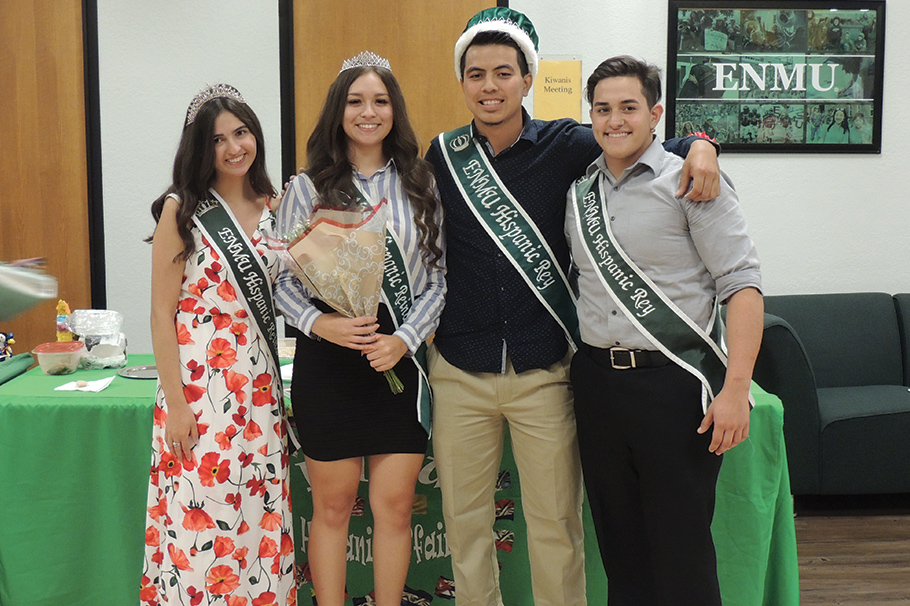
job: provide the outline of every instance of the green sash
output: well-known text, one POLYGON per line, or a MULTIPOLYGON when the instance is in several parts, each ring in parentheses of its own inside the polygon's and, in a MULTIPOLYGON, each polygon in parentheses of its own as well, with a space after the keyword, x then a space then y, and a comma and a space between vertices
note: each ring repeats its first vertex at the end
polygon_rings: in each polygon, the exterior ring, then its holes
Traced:
MULTIPOLYGON (((397 329, 406 319, 413 303, 414 295, 399 243, 393 231, 387 227, 386 234, 386 251, 384 273, 382 287, 384 300, 389 308, 397 329)), ((422 341, 412 358, 417 367, 419 379, 417 405, 418 420, 429 435, 431 431, 431 416, 432 394, 428 380, 427 367, 427 343, 422 341)))
MULTIPOLYGON (((223 200, 214 190, 210 189, 211 199, 201 200, 194 216, 194 221, 208 241, 220 252, 226 263, 226 268, 233 278, 233 283, 237 286, 238 300, 254 321, 253 326, 268 345, 267 352, 273 363, 276 394, 282 414, 285 410, 277 344, 277 326, 271 291, 271 285, 259 254, 251 247, 248 239, 223 200)), ((294 447, 300 448, 293 430, 287 432, 294 447)), ((290 429, 294 424, 290 420, 290 429)))
POLYGON ((266 342, 277 372, 279 368, 279 360, 277 352, 277 326, 272 299, 270 282, 265 272, 260 256, 251 246, 245 235, 233 216, 227 209, 227 205, 214 190, 209 190, 214 199, 201 201, 193 219, 210 242, 221 252, 241 296, 238 299, 253 319, 255 325, 266 342))
MULTIPOLYGON (((396 329, 404 323, 408 316, 414 300, 414 295, 406 265, 397 237, 387 224, 385 242, 386 248, 382 286, 383 299, 390 311, 396 329)), ((412 359, 417 368, 419 380, 417 399, 417 410, 418 420, 427 433, 431 435, 432 394, 428 380, 427 361, 427 343, 422 341, 412 359)), ((355 183, 360 203, 368 207, 372 206, 358 184, 355 183)))
MULTIPOLYGON (((723 386, 726 372, 726 356, 715 341, 672 302, 628 256, 616 242, 605 213, 605 203, 599 172, 578 180, 572 190, 572 201, 575 206, 575 228, 584 244, 583 251, 598 270, 598 279, 624 314, 653 345, 700 380, 707 392, 705 404, 714 398, 723 386)), ((711 323, 716 316, 716 305, 711 323)))
POLYGON ((531 290, 563 329, 571 346, 575 349, 578 325, 574 296, 565 275, 535 223, 503 184, 478 144, 472 140, 470 125, 439 135, 439 143, 450 172, 469 208, 485 230, 517 270, 531 290))

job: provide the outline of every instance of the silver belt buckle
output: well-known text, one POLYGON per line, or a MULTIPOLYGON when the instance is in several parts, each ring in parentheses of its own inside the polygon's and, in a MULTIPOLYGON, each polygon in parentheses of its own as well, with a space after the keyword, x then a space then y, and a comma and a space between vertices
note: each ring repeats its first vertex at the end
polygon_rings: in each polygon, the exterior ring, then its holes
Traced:
POLYGON ((615 369, 623 370, 628 369, 636 368, 635 352, 629 349, 620 347, 614 347, 609 349, 610 353, 611 366, 615 369), (629 356, 630 365, 619 365, 615 362, 614 353, 614 352, 618 351, 628 352, 629 356))

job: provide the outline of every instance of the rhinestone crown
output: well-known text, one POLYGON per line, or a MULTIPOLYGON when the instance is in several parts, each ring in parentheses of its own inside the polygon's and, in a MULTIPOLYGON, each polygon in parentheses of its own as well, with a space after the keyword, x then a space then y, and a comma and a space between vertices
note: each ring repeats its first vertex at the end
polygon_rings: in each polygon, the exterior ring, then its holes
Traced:
POLYGON ((370 51, 364 51, 356 56, 345 60, 339 73, 351 68, 370 66, 383 68, 392 71, 388 60, 370 51))
POLYGON ((207 102, 216 98, 230 98, 242 104, 246 104, 245 100, 239 91, 233 86, 226 84, 215 84, 217 85, 208 86, 199 92, 192 100, 187 110, 186 125, 191 124, 195 119, 200 108, 207 102))

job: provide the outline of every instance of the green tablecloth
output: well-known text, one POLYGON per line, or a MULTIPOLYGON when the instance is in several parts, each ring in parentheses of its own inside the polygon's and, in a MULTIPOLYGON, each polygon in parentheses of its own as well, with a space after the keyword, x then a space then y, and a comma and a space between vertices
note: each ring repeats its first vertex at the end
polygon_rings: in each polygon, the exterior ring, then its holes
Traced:
POLYGON ((753 382, 752 393, 757 405, 751 415, 749 439, 725 454, 717 486, 717 499, 714 522, 712 527, 718 560, 718 573, 724 606, 795 606, 799 604, 798 568, 793 508, 783 431, 783 408, 778 398, 765 392, 753 382))
MULTIPOLYGON (((116 378, 106 390, 96 393, 53 391, 54 387, 78 379, 92 380, 112 375, 115 370, 81 371, 69 376, 45 376, 37 368, 0 386, 0 606, 84 606, 137 604, 142 561, 152 413, 155 381, 116 378)), ((785 606, 798 604, 796 547, 779 400, 754 388, 757 401, 749 440, 726 455, 719 481, 714 531, 725 606, 785 606)), ((414 549, 408 587, 439 603, 450 603, 435 595, 441 578, 452 578, 431 451, 421 475, 413 522, 414 549)), ((517 473, 507 448, 497 497, 503 509, 496 527, 499 537, 503 595, 508 606, 532 605, 517 473)), ((349 542, 349 592, 352 597, 363 596, 372 589, 371 521, 367 505, 363 516, 353 517, 349 542)), ((298 562, 305 563, 309 520, 312 513, 304 467, 295 459, 292 476, 298 562)), ((589 604, 596 606, 605 603, 606 587, 589 514, 586 510, 586 550, 589 604)), ((130 365, 153 363, 150 356, 130 355, 130 365)), ((298 603, 308 604, 311 584, 303 585, 298 603)))
MULTIPOLYGON (((145 507, 151 451, 151 429, 155 381, 117 378, 103 392, 54 391, 55 387, 76 379, 94 380, 113 375, 115 370, 78 371, 66 376, 46 376, 37 368, 0 386, 0 603, 4 606, 88 606, 137 604, 143 552, 145 507)), ((153 364, 151 356, 130 355, 129 364, 153 364)))
MULTIPOLYGON (((718 482, 716 511, 713 529, 718 559, 718 574, 725 606, 796 606, 799 602, 798 572, 794 523, 783 435, 783 410, 778 398, 753 385, 756 407, 752 412, 749 439, 725 455, 718 482)), ((416 598, 436 599, 451 573, 431 445, 417 488, 418 500, 413 517, 413 556, 406 587, 416 598)), ((525 530, 522 518, 520 483, 508 443, 505 449, 496 496, 499 514, 494 528, 498 540, 503 601, 510 606, 533 606, 525 530)), ((352 518, 348 543, 348 592, 355 603, 372 590, 371 542, 372 520, 367 505, 363 514, 352 518)), ((292 492, 295 516, 299 523, 294 529, 299 562, 305 562, 309 521, 312 517, 312 505, 304 465, 298 460, 292 471, 292 492)), ((600 606, 606 603, 607 587, 589 510, 585 507, 585 550, 588 605, 600 606)), ((302 604, 308 603, 312 584, 303 585, 297 600, 302 604)), ((368 493, 367 482, 362 480, 359 494, 365 500, 368 493)))

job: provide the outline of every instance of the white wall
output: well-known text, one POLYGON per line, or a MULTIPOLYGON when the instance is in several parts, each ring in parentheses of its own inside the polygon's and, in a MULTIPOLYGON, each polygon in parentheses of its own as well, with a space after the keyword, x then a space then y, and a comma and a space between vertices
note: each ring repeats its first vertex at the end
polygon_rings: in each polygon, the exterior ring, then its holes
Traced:
MULTIPOLYGON (((275 0, 98 0, 102 155, 108 307, 123 312, 131 352, 151 352, 148 324, 151 247, 140 241, 153 231, 148 205, 167 187, 186 108, 193 95, 205 84, 226 81, 237 86, 257 113, 265 131, 269 169, 275 186, 280 184, 278 9, 275 0)), ((910 97, 910 74, 903 58, 910 57, 910 37, 900 34, 910 23, 910 2, 902 0, 887 3, 882 155, 723 154, 722 166, 735 182, 762 260, 766 294, 876 290, 891 292, 910 292, 910 196, 899 180, 905 170, 905 155, 910 149, 910 124, 901 105, 910 97)), ((511 0, 511 6, 526 13, 538 28, 542 54, 582 56, 585 78, 601 60, 616 54, 632 54, 666 67, 667 0, 638 0, 634 2, 511 0)))
MULTIPOLYGON (((910 38, 904 32, 910 24, 910 1, 893 0, 886 5, 886 55, 885 59, 882 155, 834 154, 726 154, 721 157, 722 168, 734 181, 763 265, 763 281, 766 294, 863 291, 910 292, 910 194, 900 178, 908 168, 906 155, 910 149, 910 122, 903 106, 910 98, 910 72, 906 58, 910 57, 910 38)), ((638 0, 634 2, 511 0, 509 6, 528 15, 538 31, 541 54, 582 56, 582 73, 585 80, 601 60, 620 54, 631 54, 667 68, 667 0, 638 0)), ((665 132, 661 123, 656 132, 665 132)))
POLYGON ((149 206, 170 184, 173 163, 188 103, 204 85, 226 82, 237 87, 260 119, 266 143, 267 165, 274 185, 279 186, 280 152, 280 124, 278 10, 276 0, 98 0, 98 11, 102 165, 108 308, 124 313, 124 328, 131 353, 152 352, 149 324, 150 304, 151 246, 141 241, 155 229, 149 206))

